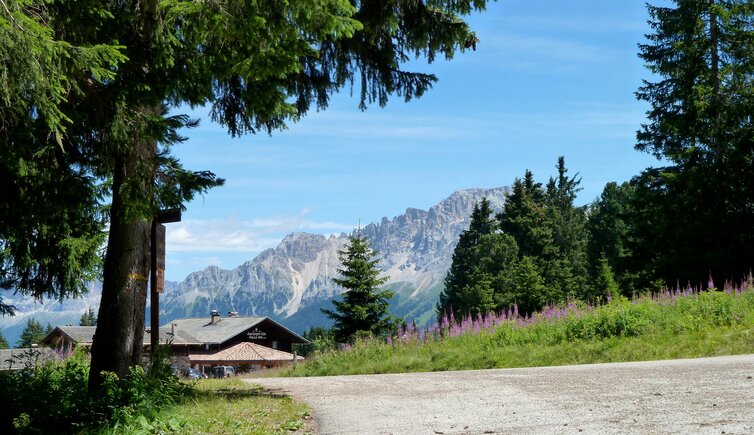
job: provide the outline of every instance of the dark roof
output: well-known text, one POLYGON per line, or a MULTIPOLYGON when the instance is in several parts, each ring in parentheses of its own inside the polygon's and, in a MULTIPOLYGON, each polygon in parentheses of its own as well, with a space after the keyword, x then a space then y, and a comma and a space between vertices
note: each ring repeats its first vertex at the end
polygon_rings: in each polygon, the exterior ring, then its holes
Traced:
MULTIPOLYGON (((96 326, 58 326, 39 343, 42 344, 56 346, 55 337, 63 334, 67 336, 78 345, 85 346, 91 346, 93 342, 93 338, 96 330, 96 326)), ((165 343, 170 342, 173 344, 202 344, 193 337, 180 331, 174 336, 170 332, 160 329, 160 335, 159 339, 160 343, 165 343)), ((151 337, 149 330, 145 330, 142 344, 147 345, 151 345, 151 337)))
MULTIPOLYGON (((213 324, 209 318, 196 318, 176 319, 161 327, 159 331, 160 343, 169 343, 179 345, 189 345, 220 344, 263 322, 269 322, 290 335, 293 343, 309 343, 307 340, 266 316, 257 317, 218 317, 213 324), (172 324, 177 325, 174 336, 172 324)), ((78 345, 91 346, 95 332, 96 326, 58 326, 40 342, 42 344, 56 346, 55 338, 62 334, 67 336, 78 345)), ((152 340, 148 329, 144 335, 144 345, 150 345, 152 340)))
POLYGON ((42 362, 59 358, 57 354, 52 349, 43 347, 37 348, 27 348, 5 349, 0 349, 0 370, 20 370, 30 363, 35 366, 37 362, 42 362))
POLYGON ((171 332, 172 328, 171 324, 175 324, 177 328, 177 334, 187 333, 188 335, 197 339, 200 344, 220 344, 237 336, 245 331, 266 321, 271 323, 291 336, 294 343, 309 343, 307 340, 275 321, 265 316, 258 316, 256 317, 220 317, 216 318, 214 323, 208 318, 194 318, 176 319, 165 325, 160 328, 161 331, 171 332))
MULTIPOLYGON (((78 344, 87 345, 91 345, 96 328, 96 326, 60 326, 54 329, 60 330, 72 340, 78 344)), ((54 336, 56 330, 54 330, 44 338, 42 342, 46 342, 48 337, 54 336)))

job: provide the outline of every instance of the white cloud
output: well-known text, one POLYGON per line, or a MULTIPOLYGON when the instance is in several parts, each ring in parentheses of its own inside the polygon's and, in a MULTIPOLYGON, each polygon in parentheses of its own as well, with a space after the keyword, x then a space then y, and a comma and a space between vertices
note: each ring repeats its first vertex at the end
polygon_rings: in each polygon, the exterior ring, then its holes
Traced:
POLYGON ((201 219, 187 220, 167 226, 166 241, 170 251, 177 252, 242 252, 257 253, 269 248, 275 247, 286 234, 298 231, 310 231, 327 233, 346 232, 353 230, 353 226, 329 221, 319 222, 304 218, 310 212, 305 208, 299 215, 244 220, 234 217, 222 219, 201 219))

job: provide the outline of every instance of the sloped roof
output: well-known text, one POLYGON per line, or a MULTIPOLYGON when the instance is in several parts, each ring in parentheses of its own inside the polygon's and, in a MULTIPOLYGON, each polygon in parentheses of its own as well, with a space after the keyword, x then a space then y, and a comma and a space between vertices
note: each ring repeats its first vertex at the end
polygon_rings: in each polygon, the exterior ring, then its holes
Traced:
MULTIPOLYGON (((87 345, 91 345, 93 341, 93 337, 97 326, 60 326, 56 328, 60 330, 78 344, 87 345)), ((48 337, 55 332, 54 329, 48 337)))
MULTIPOLYGON (((262 316, 258 317, 218 317, 213 324, 209 318, 194 318, 176 319, 161 327, 159 331, 159 343, 170 343, 176 345, 189 345, 220 344, 265 321, 270 322, 290 335, 293 343, 309 343, 306 339, 291 331, 268 317, 262 316), (176 324, 175 336, 173 332, 172 324, 176 324)), ((40 343, 55 346, 55 338, 61 333, 66 335, 78 345, 91 346, 97 326, 58 326, 40 342, 40 343)), ((150 345, 152 340, 148 329, 144 334, 143 345, 150 345)))
MULTIPOLYGON (((294 354, 248 342, 242 342, 226 349, 210 354, 190 354, 189 359, 192 363, 199 362, 217 363, 224 362, 270 362, 293 361, 294 354)), ((300 356, 294 356, 297 361, 305 359, 300 356)))
POLYGON ((41 347, 39 348, 27 348, 5 349, 0 349, 0 370, 18 370, 23 368, 29 363, 35 364, 38 362, 42 362, 50 360, 57 359, 58 355, 50 348, 41 347))
POLYGON ((171 324, 176 324, 178 334, 185 333, 194 338, 201 344, 220 344, 265 321, 271 322, 272 324, 291 335, 293 339, 292 342, 303 343, 309 343, 307 340, 275 321, 265 316, 259 316, 257 317, 220 317, 216 318, 214 323, 208 318, 192 318, 176 319, 165 325, 160 328, 161 331, 171 331, 171 324))
MULTIPOLYGON (((58 326, 39 343, 55 346, 54 337, 61 333, 66 335, 78 345, 85 346, 91 346, 93 342, 93 338, 96 330, 96 326, 58 326)), ((165 343, 170 342, 173 344, 202 344, 197 339, 182 331, 178 330, 174 337, 170 329, 164 330, 161 328, 159 334, 159 339, 160 343, 165 343)), ((143 337, 143 345, 151 345, 151 336, 148 330, 146 330, 143 337)))

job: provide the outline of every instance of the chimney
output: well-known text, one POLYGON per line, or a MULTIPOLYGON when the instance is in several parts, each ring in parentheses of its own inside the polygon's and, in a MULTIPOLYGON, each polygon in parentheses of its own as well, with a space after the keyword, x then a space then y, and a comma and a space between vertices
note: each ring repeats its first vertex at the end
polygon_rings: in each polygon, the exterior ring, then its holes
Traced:
POLYGON ((177 323, 171 323, 171 331, 173 336, 175 336, 177 331, 178 325, 177 323))
POLYGON ((217 322, 217 318, 221 317, 218 310, 211 310, 210 314, 211 318, 211 324, 215 324, 217 322))
POLYGON ((239 315, 237 311, 229 311, 228 313, 228 317, 238 317, 239 315))

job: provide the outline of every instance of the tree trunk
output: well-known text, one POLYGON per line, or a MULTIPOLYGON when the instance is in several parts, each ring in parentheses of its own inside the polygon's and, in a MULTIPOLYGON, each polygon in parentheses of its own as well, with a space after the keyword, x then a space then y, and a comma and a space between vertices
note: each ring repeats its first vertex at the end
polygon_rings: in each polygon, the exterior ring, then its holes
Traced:
MULTIPOLYGON (((146 121, 137 114, 157 115, 161 114, 161 101, 152 95, 140 95, 134 92, 135 99, 125 104, 132 109, 126 116, 135 116, 128 121, 134 129, 132 141, 127 144, 121 144, 121 150, 115 158, 109 236, 104 265, 102 294, 97 326, 92 347, 90 373, 88 387, 90 395, 100 389, 103 371, 113 372, 121 378, 129 374, 129 367, 140 363, 143 345, 148 276, 150 264, 150 241, 151 223, 154 213, 154 184, 156 173, 156 160, 157 142, 149 137, 150 132, 138 123, 146 121)), ((135 29, 139 41, 128 48, 130 62, 120 67, 125 71, 129 70, 137 76, 147 74, 152 64, 155 45, 154 36, 157 23, 157 0, 143 0, 133 3, 135 9, 135 29)), ((135 83, 151 83, 152 77, 135 78, 135 83)))
POLYGON ((152 180, 155 172, 146 168, 154 168, 155 148, 153 141, 141 140, 130 146, 127 155, 116 158, 114 176, 109 238, 104 265, 102 297, 98 315, 98 320, 92 350, 89 384, 90 393, 98 389, 102 381, 101 371, 113 372, 120 377, 127 376, 130 367, 140 362, 143 345, 147 288, 149 265, 149 251, 151 219, 133 210, 150 203, 152 192, 152 180))

